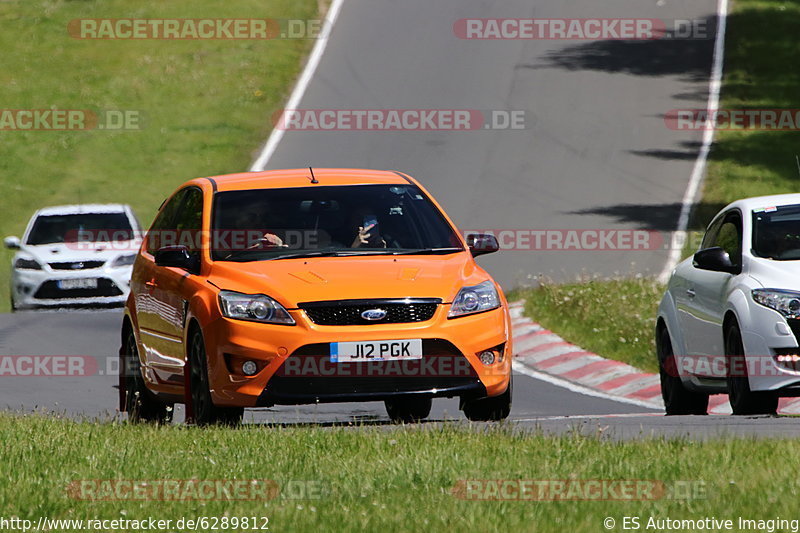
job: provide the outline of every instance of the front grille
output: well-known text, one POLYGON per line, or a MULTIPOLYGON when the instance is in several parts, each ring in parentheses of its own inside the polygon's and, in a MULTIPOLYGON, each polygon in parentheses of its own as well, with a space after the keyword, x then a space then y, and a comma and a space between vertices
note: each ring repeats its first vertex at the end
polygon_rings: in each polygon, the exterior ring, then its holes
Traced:
POLYGON ((63 262, 57 262, 49 263, 50 267, 55 270, 78 270, 98 268, 102 266, 105 262, 103 261, 93 260, 91 261, 63 262))
POLYGON ((91 289, 87 288, 65 289, 60 289, 57 284, 56 280, 47 281, 41 285, 34 295, 34 298, 41 299, 89 298, 94 297, 110 297, 122 295, 122 291, 118 288, 114 282, 106 278, 99 278, 97 288, 91 289))
POLYGON ((375 300, 349 300, 299 303, 299 306, 315 324, 324 325, 361 325, 424 322, 431 319, 442 299, 377 299, 375 300), (368 320, 362 317, 362 313, 369 310, 381 310, 385 312, 385 316, 377 320, 368 320))
POLYGON ((306 345, 293 353, 273 375, 259 401, 259 405, 311 403, 359 399, 370 400, 380 400, 400 394, 423 394, 431 396, 445 396, 481 394, 483 385, 469 362, 452 343, 441 339, 423 339, 423 360, 330 363, 330 347, 327 343, 306 345))

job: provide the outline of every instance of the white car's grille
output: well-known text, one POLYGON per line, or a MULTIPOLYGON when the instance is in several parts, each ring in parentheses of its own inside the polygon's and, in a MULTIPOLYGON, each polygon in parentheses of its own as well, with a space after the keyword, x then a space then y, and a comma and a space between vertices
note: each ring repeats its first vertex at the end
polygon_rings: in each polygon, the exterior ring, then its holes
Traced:
POLYGON ((55 270, 80 270, 98 268, 102 266, 106 261, 91 260, 91 261, 58 262, 49 263, 50 267, 55 270))

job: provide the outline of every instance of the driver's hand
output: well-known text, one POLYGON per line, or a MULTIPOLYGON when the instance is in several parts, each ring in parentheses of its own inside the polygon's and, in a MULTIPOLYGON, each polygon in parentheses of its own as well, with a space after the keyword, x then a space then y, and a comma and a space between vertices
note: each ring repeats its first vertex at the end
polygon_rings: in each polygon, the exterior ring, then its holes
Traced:
MULTIPOLYGON (((369 244, 369 240, 371 236, 370 229, 371 231, 372 227, 366 228, 360 226, 351 247, 356 248, 369 244)), ((380 243, 381 247, 386 248, 386 242, 381 237, 380 243)))
POLYGON ((284 247, 288 247, 288 245, 284 244, 282 240, 276 235, 271 233, 265 233, 262 237, 259 242, 256 246, 261 248, 284 247))

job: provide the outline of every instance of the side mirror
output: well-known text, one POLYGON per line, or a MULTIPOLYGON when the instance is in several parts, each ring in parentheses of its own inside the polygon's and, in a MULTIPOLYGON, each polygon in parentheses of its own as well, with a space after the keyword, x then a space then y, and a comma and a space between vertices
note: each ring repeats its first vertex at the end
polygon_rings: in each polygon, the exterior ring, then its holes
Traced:
POLYGON ((740 273, 740 268, 733 264, 727 252, 723 249, 719 247, 715 247, 701 250, 694 254, 693 259, 693 265, 699 269, 718 272, 724 272, 732 274, 736 274, 740 273))
POLYGON ((490 234, 468 234, 466 237, 466 241, 469 249, 473 257, 496 252, 500 249, 498 242, 495 236, 490 234))
POLYGON ((20 249, 21 245, 20 239, 15 236, 9 236, 4 239, 4 243, 5 247, 9 249, 16 250, 20 249))
POLYGON ((192 272, 199 272, 199 267, 197 255, 192 255, 186 246, 178 245, 180 246, 168 246, 158 249, 155 253, 155 262, 157 266, 180 268, 192 272))

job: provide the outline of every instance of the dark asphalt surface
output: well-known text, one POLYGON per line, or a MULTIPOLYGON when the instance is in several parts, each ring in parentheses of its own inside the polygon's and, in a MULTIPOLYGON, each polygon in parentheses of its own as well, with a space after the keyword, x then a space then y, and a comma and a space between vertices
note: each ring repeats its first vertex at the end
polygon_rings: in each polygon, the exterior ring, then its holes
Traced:
MULTIPOLYGON (((116 356, 121 315, 120 311, 27 312, 0 315, 0 355, 52 355, 89 356, 95 360, 97 371, 85 376, 19 377, 0 376, 0 409, 25 413, 38 412, 91 420, 107 421, 116 417, 117 397, 116 356)), ((665 417, 659 412, 624 403, 582 395, 517 373, 514 379, 515 394, 511 420, 520 429, 557 434, 575 432, 624 439, 633 439, 654 436, 683 436, 698 439, 727 435, 756 436, 800 436, 800 422, 795 418, 713 416, 701 417, 665 417)), ((343 425, 358 424, 391 427, 382 403, 285 406, 247 411, 244 420, 249 423, 343 425)), ((455 399, 437 399, 429 421, 433 423, 444 421, 466 423, 455 399)), ((175 423, 183 420, 182 406, 177 406, 175 423)))
MULTIPOLYGON (((462 229, 673 229, 700 140, 699 135, 666 129, 662 116, 668 109, 705 106, 713 41, 466 41, 455 38, 451 26, 459 17, 566 18, 616 17, 680 19, 713 18, 715 1, 560 0, 486 2, 482 0, 407 0, 347 0, 321 63, 299 107, 321 109, 436 109, 526 110, 528 127, 522 131, 421 132, 287 132, 267 167, 341 166, 404 170, 424 182, 462 229)), ((58 413, 73 417, 106 420, 115 416, 117 398, 115 369, 120 311, 23 313, 0 315, 0 355, 88 355, 97 360, 97 371, 85 377, 0 377, 0 408, 13 411, 58 413)), ((704 438, 721 435, 800 435, 800 425, 794 418, 670 417, 629 404, 591 397, 517 374, 512 419, 518 427, 556 433, 576 431, 627 439, 662 435, 704 438)), ((563 280, 581 273, 606 275, 628 272, 657 274, 663 267, 667 250, 652 252, 606 252, 510 251, 480 259, 483 264, 506 288, 529 282, 542 273, 563 280)), ((370 403, 277 408, 247 412, 247 422, 388 424, 382 404, 370 403)), ((436 400, 431 421, 464 420, 454 400, 436 400)))
MULTIPOLYGON (((321 62, 298 108, 305 109, 442 109, 525 110, 527 126, 523 131, 407 132, 287 131, 266 168, 355 167, 402 170, 416 177, 432 192, 461 229, 626 229, 673 230, 702 135, 667 129, 661 115, 674 108, 706 107, 713 49, 713 32, 704 40, 573 41, 557 40, 461 40, 453 34, 453 23, 460 18, 581 18, 604 17, 714 20, 715 0, 641 2, 637 0, 505 0, 499 3, 482 0, 348 0, 344 4, 321 62)), ((533 281, 539 273, 565 280, 580 274, 661 273, 667 251, 514 251, 486 257, 479 260, 506 288, 533 281)))

